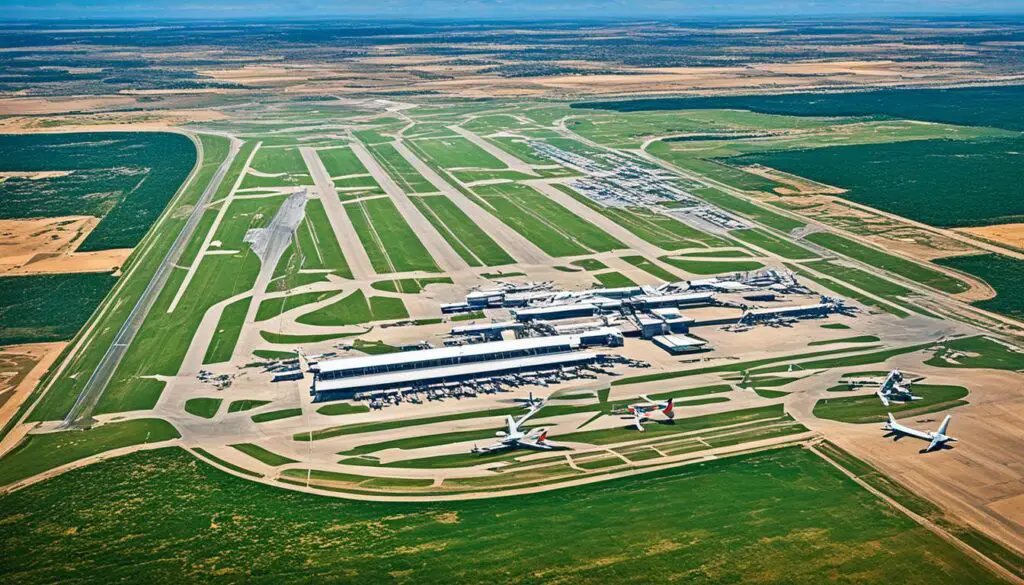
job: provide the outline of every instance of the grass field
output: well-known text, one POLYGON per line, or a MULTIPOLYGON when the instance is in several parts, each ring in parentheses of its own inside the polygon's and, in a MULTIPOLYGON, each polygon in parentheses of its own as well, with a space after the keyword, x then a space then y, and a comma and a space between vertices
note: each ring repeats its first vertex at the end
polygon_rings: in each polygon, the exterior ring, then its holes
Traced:
POLYGON ((665 282, 677 282, 681 279, 676 275, 641 256, 623 256, 621 259, 665 282))
POLYGON ((439 269, 427 250, 390 199, 374 199, 357 203, 350 203, 344 207, 371 262, 373 269, 378 273, 400 272, 420 270, 439 273, 439 269))
POLYGON ((232 413, 250 410, 270 403, 270 401, 260 400, 243 399, 241 400, 235 400, 230 403, 227 410, 228 413, 232 413))
POLYGON ((60 466, 107 451, 144 443, 153 443, 179 438, 179 434, 172 424, 160 419, 139 419, 128 421, 108 423, 88 430, 30 435, 4 456, 0 465, 0 486, 7 485, 60 466))
POLYGON ((429 193, 439 191, 432 183, 425 178, 390 144, 385 143, 367 147, 369 151, 395 182, 405 193, 429 193))
POLYGON ((514 263, 514 259, 510 256, 485 232, 444 194, 411 198, 420 211, 460 256, 471 266, 497 266, 514 263))
POLYGON ((0 277, 0 345, 55 341, 71 339, 84 325, 117 281, 116 277, 108 273, 70 273, 66 274, 11 276, 0 277))
POLYGON ((610 288, 636 286, 636 284, 633 280, 618 272, 613 271, 609 272, 606 272, 593 275, 601 284, 602 286, 610 288))
POLYGON ((763 264, 755 261, 745 261, 741 260, 727 261, 723 260, 713 261, 702 261, 677 258, 668 256, 660 258, 662 261, 675 267, 692 274, 703 275, 711 275, 727 273, 752 271, 763 268, 763 264))
POLYGON ((784 258, 796 260, 816 258, 816 254, 810 250, 785 239, 776 236, 764 230, 758 229, 744 229, 730 232, 731 235, 743 241, 780 256, 784 258))
POLYGON ((505 164, 465 138, 459 137, 444 137, 446 138, 413 141, 414 146, 436 165, 445 169, 469 167, 500 170, 506 168, 505 164))
POLYGON ((503 581, 514 575, 532 575, 537 581, 650 583, 650 573, 683 575, 692 583, 738 582, 757 574, 759 583, 818 584, 823 573, 848 574, 850 583, 877 583, 898 579, 901 583, 934 585, 1001 582, 967 556, 902 515, 898 515, 831 466, 806 451, 790 448, 666 470, 604 483, 528 496, 433 504, 355 502, 290 493, 227 475, 196 461, 184 451, 170 449, 136 455, 90 467, 2 498, 4 519, 4 572, 32 582, 65 580, 75 574, 80 582, 109 582, 131 576, 141 564, 154 568, 149 578, 158 582, 233 582, 243 572, 252 583, 300 583, 325 575, 344 576, 343 582, 391 582, 396 573, 420 583, 503 581), (637 506, 660 521, 634 531, 636 515, 621 513, 637 506), (217 539, 195 539, 193 526, 209 527, 212 517, 221 529, 217 539), (55 516, 48 511, 69 501, 89 501, 55 516), (523 540, 512 527, 528 527, 534 537, 523 540), (287 543, 323 543, 292 552, 287 543), (85 524, 91 528, 71 538, 62 535, 85 524), (679 506, 678 493, 700 494, 679 506), (340 521, 344 536, 325 532, 340 521), (645 570, 635 570, 639 554, 645 570), (148 463, 148 474, 135 472, 148 463), (551 546, 572 541, 572 547, 551 546))
POLYGON ((934 356, 924 363, 938 367, 969 368, 986 368, 1017 371, 1024 371, 1024 351, 1017 349, 1012 349, 1007 345, 982 336, 978 336, 947 341, 936 351, 934 356))
POLYGON ((251 418, 253 422, 260 423, 269 422, 299 416, 302 414, 301 408, 291 408, 289 409, 284 409, 267 412, 254 415, 251 418))
POLYGON ((338 241, 329 221, 321 201, 317 200, 310 200, 306 202, 305 216, 296 233, 295 240, 299 252, 301 256, 301 269, 331 269, 333 273, 344 278, 352 279, 352 274, 338 241))
POLYGON ((853 289, 838 281, 813 274, 809 271, 798 265, 786 264, 789 269, 802 276, 827 288, 832 291, 841 295, 846 298, 855 300, 867 306, 880 309, 901 318, 909 317, 909 313, 892 304, 876 300, 876 299, 853 289))
POLYGON ((204 356, 203 363, 208 364, 221 363, 229 361, 239 338, 250 303, 251 298, 245 298, 234 302, 225 307, 222 313, 216 329, 204 356))
POLYGON ((649 243, 669 251, 693 247, 726 246, 730 244, 722 239, 687 225, 667 215, 656 213, 642 207, 619 208, 605 207, 565 185, 557 184, 555 187, 587 206, 597 211, 649 243))
POLYGON ((275 186, 313 185, 313 183, 299 149, 294 147, 282 148, 271 148, 264 146, 257 150, 250 166, 252 170, 271 176, 259 176, 251 173, 246 176, 242 183, 240 188, 275 186))
POLYGON ((211 419, 215 416, 219 409, 223 399, 219 398, 200 397, 186 400, 184 410, 190 414, 203 418, 211 419))
POLYGON ((410 279, 385 280, 372 283, 371 287, 378 290, 408 294, 418 294, 426 287, 432 284, 453 284, 452 278, 446 277, 430 277, 432 278, 410 279))
POLYGON ((572 213, 557 203, 530 187, 516 183, 476 186, 474 190, 497 217, 552 256, 580 255, 626 248, 623 244, 596 226, 572 213))
POLYGON ((390 320, 407 318, 408 314, 401 299, 390 297, 370 297, 368 300, 362 290, 358 290, 333 303, 315 311, 299 316, 296 321, 303 324, 323 326, 339 326, 360 324, 378 320, 390 320))
POLYGON ((893 413, 896 417, 916 415, 944 410, 967 403, 961 399, 967 396, 969 390, 959 386, 915 384, 912 389, 914 394, 920 396, 922 400, 907 402, 893 401, 888 408, 883 406, 877 396, 873 394, 862 396, 820 399, 814 407, 814 415, 820 418, 852 423, 868 423, 887 421, 887 412, 893 413))
POLYGON ((338 293, 335 291, 325 291, 323 292, 316 292, 302 293, 275 298, 262 301, 257 311, 256 317, 256 321, 263 321, 277 316, 283 313, 302 306, 324 300, 338 293))
POLYGON ((354 153, 350 147, 343 147, 321 149, 317 150, 317 154, 329 176, 334 177, 369 174, 368 171, 354 153))
MULTIPOLYGON (((133 247, 140 242, 192 170, 197 160, 196 148, 188 137, 177 133, 155 132, 102 132, 96 133, 0 134, 0 171, 74 171, 69 174, 37 179, 11 177, 0 183, 0 219, 86 215, 102 218, 100 222, 78 247, 79 251, 89 251, 133 247)), ((217 155, 216 150, 208 154, 211 158, 217 155)))
POLYGON ((247 443, 229 445, 233 448, 252 457, 269 466, 278 466, 296 462, 296 460, 280 455, 258 445, 247 443))
POLYGON ((818 232, 805 236, 807 240, 874 267, 895 273, 940 291, 953 294, 968 290, 969 286, 961 280, 912 261, 897 257, 829 232, 818 232))
POLYGON ((362 413, 369 412, 369 407, 362 404, 353 404, 342 402, 338 402, 323 406, 317 409, 317 413, 330 416, 362 413))
POLYGON ((1024 261, 997 254, 982 254, 983 255, 949 257, 936 260, 937 264, 973 275, 983 280, 996 290, 996 298, 972 303, 977 307, 1020 320, 1024 317, 1024 261))

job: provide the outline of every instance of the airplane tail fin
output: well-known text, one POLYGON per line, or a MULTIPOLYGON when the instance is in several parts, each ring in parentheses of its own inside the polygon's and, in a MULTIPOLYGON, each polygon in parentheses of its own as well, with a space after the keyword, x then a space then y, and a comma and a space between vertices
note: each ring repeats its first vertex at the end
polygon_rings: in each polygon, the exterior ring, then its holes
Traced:
POLYGON ((538 436, 537 441, 538 443, 542 443, 547 440, 548 434, 548 432, 549 431, 545 430, 538 436))
POLYGON ((670 398, 668 401, 666 407, 662 410, 663 414, 670 418, 674 417, 674 398, 670 398))
POLYGON ((945 435, 949 424, 951 420, 951 415, 947 415, 938 430, 938 434, 945 435))
POLYGON ((887 413, 890 426, 895 425, 896 421, 894 417, 891 413, 887 413))

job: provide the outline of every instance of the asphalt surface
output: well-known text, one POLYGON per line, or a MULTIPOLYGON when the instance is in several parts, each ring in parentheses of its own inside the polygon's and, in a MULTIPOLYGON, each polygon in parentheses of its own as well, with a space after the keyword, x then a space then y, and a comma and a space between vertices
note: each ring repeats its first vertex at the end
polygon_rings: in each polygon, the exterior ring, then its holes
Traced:
POLYGON ((90 419, 94 409, 127 350, 142 325, 196 229, 208 203, 218 189, 240 148, 240 144, 232 139, 227 157, 218 169, 197 202, 183 227, 144 291, 90 377, 75 403, 58 428, 65 429, 73 428, 90 419))

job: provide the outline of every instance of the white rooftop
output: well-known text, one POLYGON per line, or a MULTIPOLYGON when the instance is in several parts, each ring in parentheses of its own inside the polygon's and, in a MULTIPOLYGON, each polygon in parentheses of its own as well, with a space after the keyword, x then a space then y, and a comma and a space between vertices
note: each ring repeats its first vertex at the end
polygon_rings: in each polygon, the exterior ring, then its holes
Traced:
POLYGON ((573 352, 473 363, 372 375, 326 380, 317 380, 314 385, 314 391, 355 391, 362 387, 379 386, 396 386, 428 383, 433 380, 461 377, 482 377, 490 373, 522 368, 527 369, 562 364, 566 365, 589 361, 596 359, 596 354, 592 352, 573 352))
POLYGON ((466 357, 562 346, 573 348, 580 347, 580 337, 573 335, 554 336, 528 338, 490 342, 453 347, 437 348, 372 356, 336 359, 322 362, 318 366, 321 372, 346 370, 417 363, 443 359, 457 359, 466 357))

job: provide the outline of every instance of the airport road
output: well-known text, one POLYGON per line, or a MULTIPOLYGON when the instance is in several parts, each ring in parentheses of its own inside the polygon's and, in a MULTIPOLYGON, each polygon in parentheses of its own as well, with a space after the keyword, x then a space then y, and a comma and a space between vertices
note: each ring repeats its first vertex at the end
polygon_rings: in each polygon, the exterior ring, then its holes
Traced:
POLYGON ((215 173, 192 210, 186 222, 137 302, 97 366, 90 376, 75 403, 61 424, 60 428, 71 428, 81 421, 88 419, 138 331, 141 327, 203 216, 206 207, 221 183, 240 149, 241 143, 231 139, 228 155, 215 173))
POLYGON ((337 196, 332 179, 314 149, 307 147, 301 147, 300 152, 313 179, 315 186, 314 193, 322 202, 330 224, 355 280, 360 281, 373 279, 376 274, 343 205, 337 196))

